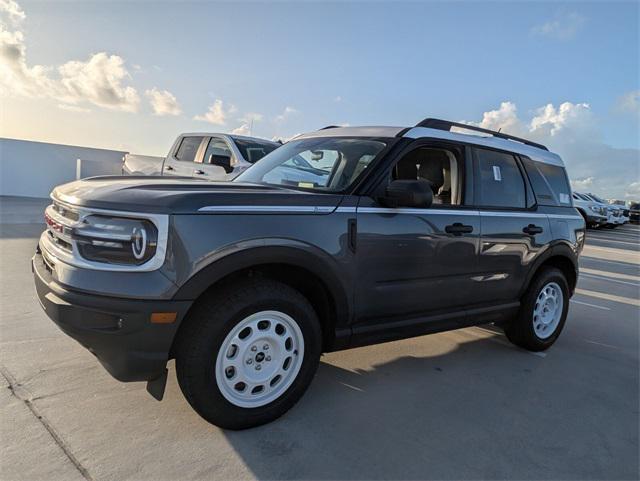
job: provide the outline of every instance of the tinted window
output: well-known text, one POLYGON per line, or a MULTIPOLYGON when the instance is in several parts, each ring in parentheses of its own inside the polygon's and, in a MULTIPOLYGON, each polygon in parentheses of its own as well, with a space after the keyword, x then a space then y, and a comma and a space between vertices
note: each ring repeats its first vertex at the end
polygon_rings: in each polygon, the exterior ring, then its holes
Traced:
POLYGON ((478 164, 481 204, 485 206, 521 208, 525 208, 526 197, 524 181, 515 159, 512 155, 483 149, 476 149, 476 155, 478 164))
POLYGON ((211 138, 205 152, 204 159, 204 163, 212 163, 217 164, 220 157, 229 158, 233 156, 228 146, 224 140, 219 138, 211 138))
POLYGON ((528 158, 524 157, 522 161, 534 191, 538 204, 543 205, 571 205, 571 191, 564 167, 562 167, 534 161, 528 158))
POLYGON ((555 194, 559 203, 562 205, 570 205, 571 203, 570 197, 571 191, 565 170, 562 167, 540 162, 537 162, 537 167, 550 186, 552 190, 555 194))
POLYGON ((280 146, 281 145, 270 142, 262 142, 255 140, 251 140, 236 138, 232 138, 240 151, 244 159, 251 163, 254 163, 280 146))
POLYGON ((204 137, 184 137, 175 155, 176 159, 183 161, 194 161, 199 147, 204 137))

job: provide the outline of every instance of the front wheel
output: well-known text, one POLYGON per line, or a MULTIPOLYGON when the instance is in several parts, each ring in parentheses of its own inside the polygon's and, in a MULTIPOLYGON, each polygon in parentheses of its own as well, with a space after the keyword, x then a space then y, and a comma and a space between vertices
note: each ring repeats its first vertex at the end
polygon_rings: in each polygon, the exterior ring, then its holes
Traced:
POLYGON ((519 346, 532 351, 542 351, 548 349, 558 338, 565 324, 569 305, 569 289, 567 281, 563 273, 555 268, 544 268, 534 279, 523 297, 518 316, 503 327, 507 337, 511 342, 519 346))
POLYGON ((181 328, 176 353, 176 370, 180 387, 191 406, 206 420, 220 427, 230 429, 243 429, 267 423, 279 417, 292 407, 306 390, 316 372, 321 351, 321 330, 315 311, 305 297, 294 289, 284 284, 266 279, 262 279, 234 285, 198 302, 181 328))

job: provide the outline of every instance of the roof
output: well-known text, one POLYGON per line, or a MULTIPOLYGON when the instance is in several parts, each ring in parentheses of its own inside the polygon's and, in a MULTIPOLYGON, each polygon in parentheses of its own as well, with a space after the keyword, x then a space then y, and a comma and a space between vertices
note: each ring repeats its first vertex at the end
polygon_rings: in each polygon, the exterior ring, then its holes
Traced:
POLYGON ((490 134, 484 135, 456 132, 425 127, 415 127, 411 128, 387 126, 344 127, 327 128, 301 135, 295 138, 295 140, 307 138, 326 137, 370 137, 393 138, 402 132, 402 137, 415 139, 420 138, 430 138, 455 141, 508 151, 527 156, 533 160, 553 165, 564 167, 562 159, 555 153, 514 140, 491 136, 490 134))
POLYGON ((215 136, 226 137, 243 140, 265 142, 273 144, 277 144, 279 143, 268 139, 257 137, 239 135, 227 133, 217 132, 188 132, 186 133, 181 133, 180 136, 185 137, 199 136, 208 137, 215 136))

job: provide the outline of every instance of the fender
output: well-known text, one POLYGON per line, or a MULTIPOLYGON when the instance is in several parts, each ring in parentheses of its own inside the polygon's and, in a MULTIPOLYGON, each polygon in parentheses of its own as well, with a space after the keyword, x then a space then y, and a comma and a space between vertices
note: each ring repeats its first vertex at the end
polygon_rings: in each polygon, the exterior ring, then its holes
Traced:
MULTIPOLYGON (((578 257, 573 246, 567 240, 558 240, 553 243, 542 253, 540 255, 531 266, 519 294, 520 298, 528 288, 533 278, 537 273, 542 264, 552 257, 556 257, 559 256, 567 259, 573 266, 575 273, 577 283, 578 273, 578 257)), ((573 289, 571 293, 573 295, 573 289)))
POLYGON ((349 276, 339 272, 339 267, 331 256, 318 248, 301 242, 289 239, 258 239, 242 243, 242 249, 238 251, 237 246, 218 253, 214 259, 195 273, 182 285, 174 296, 173 300, 195 300, 214 283, 233 273, 250 267, 268 264, 286 264, 305 269, 315 275, 323 282, 333 299, 336 309, 336 326, 348 324, 351 318, 351 312, 348 292, 352 290, 344 284, 349 276))

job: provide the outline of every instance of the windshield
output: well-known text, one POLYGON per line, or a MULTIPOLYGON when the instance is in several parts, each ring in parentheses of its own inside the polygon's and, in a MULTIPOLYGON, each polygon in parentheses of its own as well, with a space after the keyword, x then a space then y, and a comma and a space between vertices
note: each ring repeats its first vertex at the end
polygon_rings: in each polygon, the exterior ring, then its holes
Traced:
POLYGON ((319 137, 291 141, 273 152, 239 176, 234 180, 241 182, 263 183, 330 192, 338 192, 348 188, 363 171, 369 166, 371 162, 385 147, 386 143, 382 141, 362 138, 335 138, 319 137))
POLYGON ((262 142, 258 140, 250 140, 232 137, 234 142, 240 151, 244 159, 251 163, 255 163, 259 160, 279 147, 280 145, 275 143, 266 141, 262 142))
POLYGON ((589 194, 590 197, 597 202, 606 204, 609 203, 605 201, 597 196, 593 194, 589 194))

